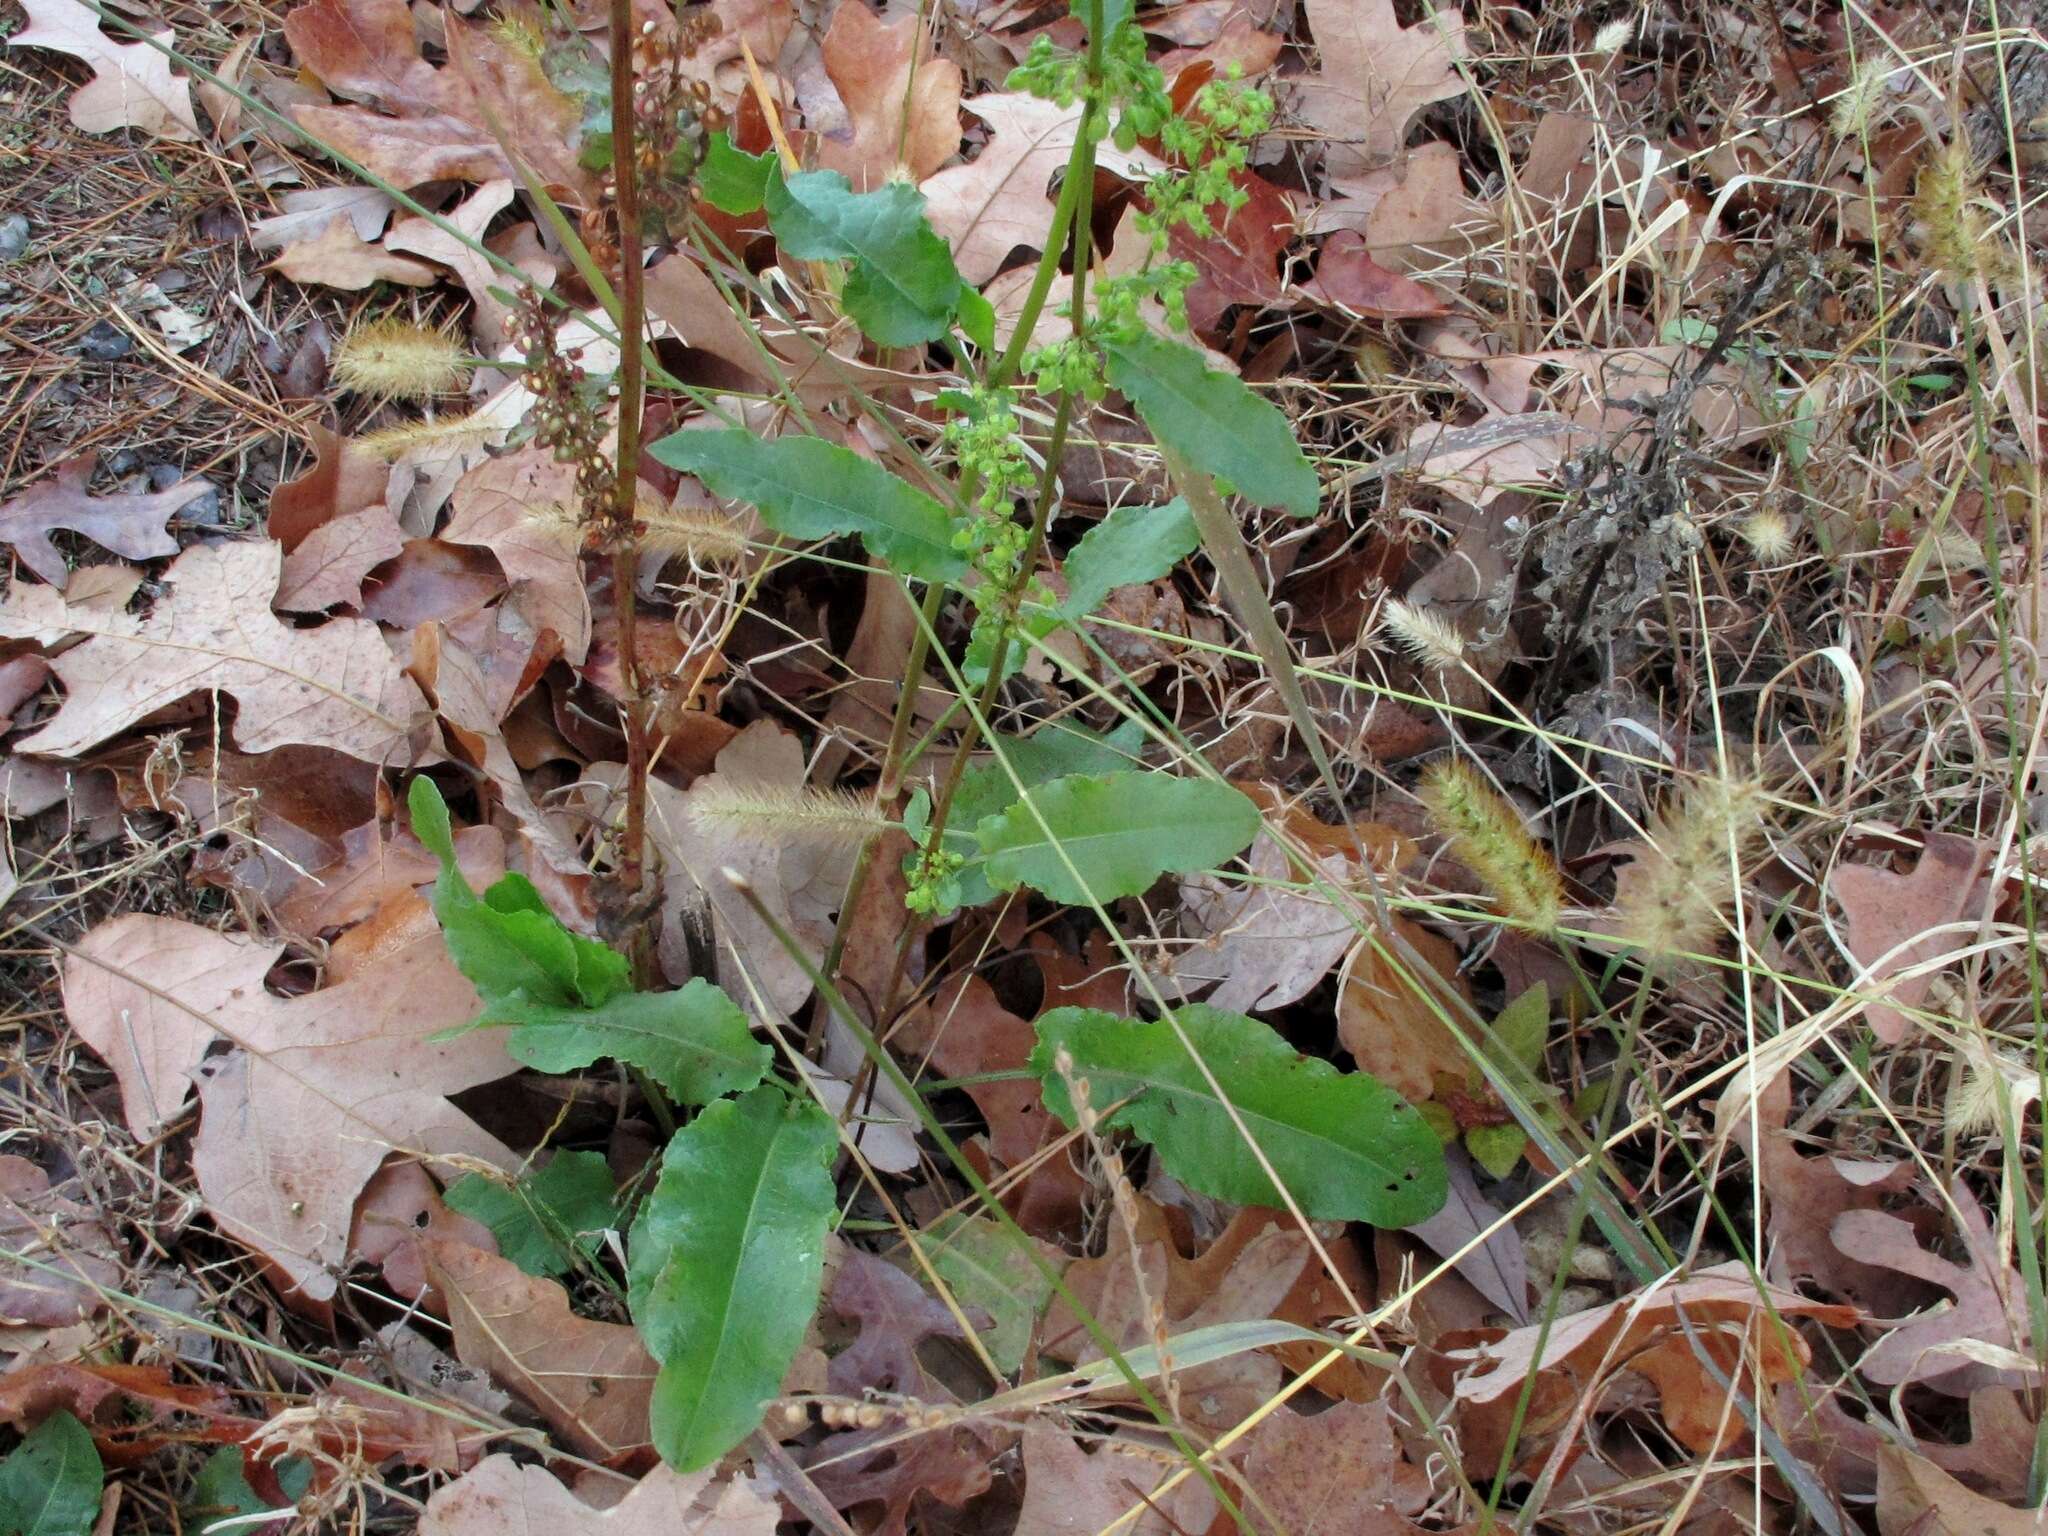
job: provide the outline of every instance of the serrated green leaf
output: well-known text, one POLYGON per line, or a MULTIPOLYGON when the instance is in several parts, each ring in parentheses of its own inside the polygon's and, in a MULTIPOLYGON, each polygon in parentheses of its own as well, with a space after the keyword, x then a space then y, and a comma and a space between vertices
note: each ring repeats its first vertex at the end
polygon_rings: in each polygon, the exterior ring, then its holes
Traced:
POLYGON ((1528 1139, 1520 1124, 1510 1121, 1502 1125, 1474 1126, 1466 1130, 1464 1137, 1466 1147, 1474 1162, 1496 1180, 1506 1178, 1515 1170, 1522 1158, 1528 1139))
POLYGON ((618 1226, 614 1183, 606 1158, 593 1150, 557 1152, 543 1168, 509 1184, 477 1174, 466 1175, 449 1186, 444 1197, 447 1206, 491 1229, 501 1253, 528 1274, 546 1277, 562 1274, 574 1266, 576 1253, 596 1254, 605 1230, 618 1226))
MULTIPOLYGON (((1416 1110, 1378 1080, 1301 1054, 1265 1023, 1241 1015, 1192 1004, 1174 1015, 1287 1190, 1310 1219, 1359 1220, 1394 1229, 1424 1220, 1442 1205, 1448 1189, 1441 1144, 1416 1110)), ((1098 1108, 1129 1100, 1103 1119, 1105 1127, 1125 1129, 1155 1148, 1169 1174, 1202 1193, 1241 1204, 1281 1207, 1278 1192, 1169 1021, 1135 1021, 1097 1010, 1066 1008, 1042 1016, 1030 1068, 1041 1079, 1046 1107, 1070 1126, 1075 1123, 1071 1096, 1054 1061, 1064 1052, 1098 1108)))
POLYGON ((662 463, 700 478, 715 495, 756 505, 770 528, 796 539, 819 540, 855 532, 874 555, 901 572, 930 581, 953 581, 966 573, 966 560, 953 546, 952 522, 942 504, 873 462, 819 438, 795 435, 764 440, 745 430, 681 431, 658 442, 650 452, 662 463))
MULTIPOLYGON (((998 1368, 1009 1375, 1020 1370, 1035 1325, 1053 1295, 1053 1281, 1020 1250, 1023 1240, 986 1216, 955 1215, 941 1219, 927 1230, 928 1254, 933 1267, 963 1305, 985 1311, 992 1324, 981 1339, 998 1368)), ((1066 1267, 1068 1257, 1050 1244, 1037 1243, 1041 1255, 1055 1274, 1066 1267)))
POLYGON ((701 978, 694 978, 680 990, 656 993, 621 992, 593 1010, 532 1003, 517 996, 489 1006, 482 1022, 514 1026, 506 1048, 515 1059, 546 1073, 566 1073, 608 1057, 645 1070, 679 1103, 698 1104, 760 1084, 773 1061, 769 1046, 753 1038, 743 1013, 720 988, 701 978))
POLYGON ((487 1005, 518 995, 531 1002, 568 1006, 594 1006, 620 993, 629 983, 625 958, 604 945, 572 933, 555 918, 528 879, 510 872, 479 897, 458 868, 449 813, 438 788, 425 774, 414 777, 407 800, 414 833, 442 864, 431 901, 451 956, 487 1005))
POLYGON ((939 339, 948 331, 963 286, 949 249, 924 218, 924 197, 905 182, 891 182, 871 191, 855 193, 844 175, 834 171, 811 171, 769 181, 764 195, 770 226, 785 254, 807 260, 845 260, 852 263, 840 298, 848 313, 870 338, 883 346, 906 346, 939 339))
POLYGON ((660 1177, 630 1235, 628 1273, 630 1306, 649 1351, 660 1364, 651 1407, 652 1439, 663 1458, 683 1472, 709 1465, 757 1427, 797 1351, 819 1302, 825 1241, 836 1207, 829 1165, 838 1145, 835 1121, 814 1105, 767 1083, 744 1096, 711 1104, 669 1142, 660 1177))
POLYGON ((0 1464, 0 1536, 82 1536, 93 1529, 99 1511, 104 1478, 103 1467, 89 1431, 70 1412, 59 1409, 43 1419, 0 1464))
POLYGON ((1177 498, 1158 506, 1126 506, 1113 511, 1079 540, 1062 563, 1070 594, 1059 610, 1069 619, 1079 619, 1094 611, 1114 588, 1161 578, 1199 545, 1199 535, 1190 509, 1184 499, 1177 498))
POLYGON ((1109 382, 1127 397, 1159 439, 1197 469, 1229 483, 1235 492, 1261 506, 1280 507, 1301 516, 1315 515, 1321 492, 1314 470, 1302 454, 1286 416, 1235 377, 1209 369, 1198 353, 1185 345, 1146 332, 1103 343, 1109 382))
POLYGON ((1005 891, 1025 884, 1061 902, 1105 901, 1141 893, 1163 875, 1212 868, 1247 847, 1258 834, 1259 808, 1246 796, 1226 784, 1134 771, 1099 775, 1071 775, 1054 780, 1001 813, 984 818, 975 829, 992 885, 1005 891))
POLYGON ((776 156, 771 152, 749 154, 736 148, 725 131, 721 130, 710 135, 697 181, 699 194, 714 207, 735 216, 756 212, 763 207, 767 189, 776 175, 776 156))

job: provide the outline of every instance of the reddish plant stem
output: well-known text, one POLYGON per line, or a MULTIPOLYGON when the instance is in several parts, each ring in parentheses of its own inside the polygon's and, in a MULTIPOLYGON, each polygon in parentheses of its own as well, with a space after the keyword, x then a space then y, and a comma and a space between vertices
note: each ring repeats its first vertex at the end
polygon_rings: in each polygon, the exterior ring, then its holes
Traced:
MULTIPOLYGON (((645 812, 649 763, 646 696, 636 646, 637 510, 638 469, 645 388, 641 343, 645 328, 642 232, 635 133, 632 0, 611 0, 609 15, 612 144, 620 271, 621 346, 617 377, 619 409, 612 500, 607 522, 623 687, 627 767, 624 830, 614 877, 625 908, 634 908, 644 880, 645 812)), ((640 971, 651 950, 638 932, 629 933, 628 951, 640 971)), ((635 976, 642 987, 650 978, 635 976)))

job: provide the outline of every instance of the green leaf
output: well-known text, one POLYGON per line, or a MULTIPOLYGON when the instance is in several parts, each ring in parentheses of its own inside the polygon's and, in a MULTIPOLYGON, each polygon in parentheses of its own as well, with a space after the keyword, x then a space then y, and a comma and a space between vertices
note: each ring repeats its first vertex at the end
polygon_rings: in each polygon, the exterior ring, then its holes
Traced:
POLYGON ((1126 506, 1113 511, 1079 540, 1063 563, 1069 594, 1059 611, 1069 619, 1078 619, 1094 611, 1114 588, 1162 578, 1199 545, 1199 534, 1187 503, 1179 497, 1160 506, 1126 506))
POLYGON ((698 1104, 760 1084, 772 1062, 771 1048, 753 1038, 744 1014, 718 986, 695 977, 684 988, 671 992, 618 994, 594 1010, 533 1003, 516 996, 488 1008, 482 1022, 515 1026, 506 1043, 510 1055, 544 1073, 565 1073, 608 1057, 645 1070, 679 1103, 698 1104))
POLYGON ((715 495, 756 505, 770 528, 794 538, 814 541, 856 532, 874 555, 903 573, 931 581, 955 580, 966 573, 966 560, 953 546, 953 525, 943 504, 869 460, 819 438, 795 435, 764 440, 743 429, 677 432, 653 446, 652 455, 665 465, 698 476, 715 495))
MULTIPOLYGON (((1342 1073, 1325 1061, 1300 1054, 1264 1022, 1200 1005, 1189 1005, 1174 1015, 1272 1167, 1307 1216, 1321 1220, 1362 1220, 1387 1228, 1407 1227, 1432 1215, 1446 1198, 1447 1182, 1441 1144, 1419 1114, 1382 1083, 1363 1073, 1342 1073)), ((1168 1020, 1133 1021, 1097 1010, 1066 1008, 1042 1016, 1030 1068, 1042 1081, 1046 1107, 1070 1126, 1075 1123, 1071 1097, 1055 1062, 1063 1050, 1098 1108, 1129 1100, 1102 1120, 1106 1127, 1126 1129, 1157 1150, 1168 1172, 1193 1189, 1234 1203, 1279 1207, 1279 1194, 1168 1020)))
POLYGON ((1527 1135, 1519 1124, 1511 1120, 1505 1124, 1474 1126, 1464 1131, 1465 1146, 1475 1162, 1494 1179, 1504 1179, 1512 1173, 1520 1162, 1527 1144, 1527 1135))
POLYGON ((1199 470, 1228 482, 1235 492, 1262 506, 1280 507, 1301 516, 1315 515, 1321 495, 1315 472, 1301 452, 1285 414, 1233 376, 1210 370, 1195 350, 1147 332, 1103 343, 1109 381, 1129 399, 1159 440, 1199 470))
POLYGON ((869 192, 854 193, 845 176, 835 171, 811 171, 769 181, 764 198, 771 228, 785 254, 807 260, 846 260, 851 262, 841 299, 849 315, 871 339, 884 346, 908 346, 941 338, 949 328, 963 286, 948 247, 924 219, 924 197, 905 182, 892 182, 869 192))
MULTIPOLYGON (((980 1308, 990 1316, 992 1327, 981 1336, 998 1369, 1012 1375, 1021 1368, 1034 1326, 1053 1294, 1053 1281, 1028 1259, 1021 1247, 1022 1240, 986 1216, 957 1215, 943 1218, 927 1229, 928 1254, 934 1269, 965 1306, 980 1308)), ((1039 1250, 1054 1272, 1063 1270, 1069 1259, 1050 1244, 1038 1243, 1039 1250)))
POLYGON ((1258 807, 1230 785, 1138 771, 1096 775, 1072 775, 1054 780, 1002 813, 984 818, 977 828, 990 882, 1000 890, 1027 885, 1061 902, 1107 901, 1144 892, 1162 875, 1212 868, 1251 844, 1261 825, 1258 807))
POLYGON ((614 1183, 606 1158, 593 1150, 557 1152, 544 1168, 509 1184, 477 1174, 466 1175, 449 1186, 444 1197, 449 1207, 491 1229, 501 1253, 528 1274, 547 1277, 564 1273, 574 1266, 576 1253, 596 1254, 604 1231, 618 1225, 614 1183))
POLYGON ((518 995, 529 1001, 568 1006, 595 1006, 624 990, 628 984, 627 961, 607 946, 571 933, 555 918, 529 880, 515 873, 504 876, 480 899, 458 868, 449 814, 438 787, 423 773, 412 780, 408 802, 414 833, 442 864, 433 893, 433 907, 452 958, 488 1005, 518 995))
POLYGON ((776 1395, 819 1302, 825 1240, 837 1205, 828 1167, 839 1143, 832 1116, 768 1083, 743 1096, 713 1103, 669 1142, 661 1175, 630 1235, 628 1275, 631 1310, 651 1354, 660 1364, 651 1407, 652 1439, 663 1458, 683 1472, 710 1465, 760 1424, 766 1403, 776 1395))
MULTIPOLYGON (((247 1481, 242 1446, 221 1446, 203 1463, 183 1504, 188 1530, 204 1536, 216 1530, 243 1535, 262 1527, 239 1518, 277 1510, 277 1506, 257 1494, 247 1481)), ((310 1487, 312 1466, 304 1457, 292 1456, 275 1463, 274 1472, 286 1500, 295 1502, 310 1487)), ((281 1510, 280 1519, 290 1517, 290 1509, 281 1510)))
POLYGON ((956 304, 956 313, 961 333, 986 356, 992 356, 996 353, 995 332, 995 312, 992 304, 975 289, 963 283, 956 304))
POLYGON ((1542 1061, 1549 1034, 1550 1012, 1547 984, 1540 981, 1525 990, 1506 1005, 1492 1023, 1491 1034, 1510 1062, 1520 1068, 1523 1075, 1533 1074, 1542 1061))
POLYGON ((710 135, 702 165, 698 173, 698 190, 704 200, 725 213, 737 216, 756 212, 763 207, 767 189, 776 175, 776 156, 771 152, 749 154, 734 147, 727 133, 722 130, 710 135))
POLYGON ((98 1516, 104 1478, 102 1465, 90 1433, 71 1413, 60 1409, 47 1416, 0 1464, 0 1536, 82 1536, 92 1530, 98 1516))

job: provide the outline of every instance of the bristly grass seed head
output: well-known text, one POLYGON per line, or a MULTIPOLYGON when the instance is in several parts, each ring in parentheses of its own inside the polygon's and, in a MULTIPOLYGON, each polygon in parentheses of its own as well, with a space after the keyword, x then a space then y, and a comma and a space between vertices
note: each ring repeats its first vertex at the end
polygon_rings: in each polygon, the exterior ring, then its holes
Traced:
POLYGON ((472 364, 465 347, 449 330, 428 327, 393 316, 356 323, 341 339, 330 358, 330 377, 344 390, 384 399, 424 399, 452 392, 466 383, 472 364))
POLYGON ((639 542, 642 549, 669 559, 684 558, 703 564, 726 564, 740 559, 748 544, 743 529, 731 518, 709 507, 653 505, 641 504, 639 542))
POLYGON ((755 842, 856 847, 892 823, 872 800, 841 789, 820 790, 799 786, 741 785, 716 775, 691 791, 690 817, 699 832, 755 842))
POLYGON ((1541 934, 1556 931, 1564 903, 1563 879, 1554 860, 1529 832, 1520 814, 1469 765, 1455 760, 1432 765, 1424 774, 1417 793, 1432 823, 1448 838, 1453 854, 1479 877, 1507 916, 1541 934))
POLYGON ((1767 564, 1777 565, 1785 561, 1793 553, 1795 538, 1793 523, 1783 512, 1773 509, 1762 509, 1751 514, 1740 524, 1740 535, 1753 553, 1767 564))
POLYGON ((1720 935, 1723 915, 1736 897, 1743 860, 1762 833, 1763 790, 1753 781, 1716 775, 1703 779, 1661 812, 1650 829, 1648 848, 1630 869, 1625 898, 1617 891, 1617 934, 1632 947, 1655 957, 1710 952, 1720 935))
POLYGON ((1453 624, 1436 611, 1417 608, 1399 599, 1390 599, 1380 610, 1381 625, 1389 637, 1418 663, 1438 671, 1456 670, 1462 665, 1465 647, 1464 637, 1453 624))
POLYGON ((451 455, 484 447, 491 433, 503 429, 468 415, 451 415, 397 423, 366 434, 358 440, 361 447, 376 458, 390 462, 415 449, 439 449, 451 455))
POLYGON ((1846 140, 1858 139, 1878 123, 1890 67, 1883 57, 1874 55, 1864 59, 1847 85, 1835 99, 1831 114, 1831 126, 1836 137, 1846 140))

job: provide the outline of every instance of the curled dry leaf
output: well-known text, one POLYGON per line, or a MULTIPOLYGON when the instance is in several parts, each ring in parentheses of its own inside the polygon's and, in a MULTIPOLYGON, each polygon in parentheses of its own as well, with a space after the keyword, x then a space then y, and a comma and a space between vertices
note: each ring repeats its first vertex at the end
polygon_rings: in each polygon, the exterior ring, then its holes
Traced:
POLYGON ((779 1505, 741 1478, 714 1485, 715 1468, 685 1475, 661 1465, 635 1484, 622 1500, 603 1510, 584 1502, 540 1466, 524 1466, 502 1453, 485 1459, 462 1478, 437 1490, 428 1501, 418 1523, 418 1536, 503 1536, 507 1531, 546 1532, 551 1536, 775 1536, 779 1505))
POLYGON ((535 1410, 577 1453, 609 1461, 649 1445, 649 1406, 657 1368, 633 1327, 577 1317, 561 1284, 526 1274, 510 1261, 465 1242, 428 1238, 423 1244, 428 1278, 447 1303, 457 1359, 483 1370, 535 1410))
POLYGON ((488 548, 522 595, 522 604, 538 629, 552 629, 560 637, 564 659, 580 666, 588 654, 592 628, 591 611, 582 573, 579 535, 572 513, 577 504, 573 466, 558 463, 547 450, 529 447, 480 463, 460 478, 451 497, 452 513, 440 536, 443 541, 488 548))
POLYGON ((188 79, 174 73, 167 48, 175 43, 175 33, 168 28, 151 34, 152 42, 118 42, 100 30, 98 14, 77 0, 21 0, 31 24, 8 39, 10 47, 43 47, 85 61, 96 77, 71 95, 69 112, 72 123, 86 133, 107 133, 130 127, 168 140, 196 140, 199 136, 188 79))
MULTIPOLYGON (((1981 840, 1947 833, 1929 833, 1912 872, 1903 875, 1877 866, 1838 864, 1828 876, 1828 891, 1845 912, 1847 946, 1859 965, 1870 968, 1872 985, 1967 945, 1967 935, 1935 932, 1981 907, 1988 893, 1984 877, 1996 849, 1981 840)), ((1896 1045, 1913 1029, 1906 1012, 1924 1001, 1935 980, 1932 973, 1905 978, 1887 989, 1889 1001, 1871 1003, 1864 1016, 1873 1033, 1885 1044, 1896 1045)))
POLYGON ((44 1169, 19 1156, 0 1155, 0 1252, 9 1256, 0 1259, 0 1325, 60 1327, 85 1320, 101 1310, 101 1290, 118 1284, 122 1273, 119 1253, 106 1226, 92 1211, 52 1189, 44 1169))
POLYGON ((84 639, 55 659, 52 667, 67 691, 64 706, 20 747, 57 756, 73 756, 193 693, 226 693, 239 705, 234 737, 251 754, 292 743, 325 746, 375 763, 400 758, 423 699, 400 672, 375 624, 344 618, 312 630, 287 629, 270 611, 281 573, 282 546, 266 541, 192 547, 174 562, 163 578, 170 589, 145 618, 68 603, 51 588, 14 585, 0 601, 0 635, 53 644, 76 636, 84 639))
POLYGON ((1393 0, 1307 0, 1306 11, 1320 59, 1319 71, 1295 84, 1297 112, 1325 145, 1324 170, 1331 176, 1357 174, 1398 160, 1413 116, 1424 106, 1462 93, 1466 87, 1455 65, 1467 55, 1462 17, 1457 10, 1432 9, 1414 27, 1402 27, 1393 0))
POLYGON ((473 1020, 480 1007, 473 989, 455 968, 423 902, 408 896, 417 914, 378 955, 344 982, 295 999, 273 996, 263 982, 284 947, 151 915, 121 916, 87 933, 63 968, 63 1000, 74 1030, 112 1067, 119 1081, 126 1124, 140 1140, 154 1138, 177 1119, 189 1088, 197 1084, 203 1109, 193 1156, 199 1191, 220 1228, 271 1260, 303 1299, 320 1305, 336 1294, 357 1197, 390 1152, 472 1157, 512 1167, 512 1154, 445 1097, 516 1069, 495 1031, 475 1031, 444 1041, 432 1037, 473 1020))
MULTIPOLYGON (((415 216, 398 222, 384 238, 386 250, 423 257, 454 270, 471 296, 474 307, 471 324, 480 351, 495 356, 507 345, 511 308, 491 292, 492 288, 506 289, 514 282, 477 249, 493 219, 513 201, 514 182, 502 177, 479 186, 465 201, 432 220, 415 216)), ((537 286, 552 286, 558 271, 553 260, 535 244, 516 244, 517 229, 510 239, 493 240, 490 248, 507 257, 537 286)))
POLYGON ((65 589, 70 574, 67 562, 49 538, 52 531, 60 529, 81 533, 108 550, 135 560, 177 553, 178 544, 164 525, 182 507, 215 489, 205 480, 191 479, 163 491, 93 496, 86 492, 98 457, 90 451, 59 464, 49 477, 0 506, 0 543, 12 546, 23 564, 54 588, 65 589))
POLYGON ((1490 1343, 1446 1353, 1457 1375, 1451 1398, 1467 1469, 1492 1473, 1508 1437, 1525 1381, 1533 1371, 1538 1378, 1517 1443, 1518 1465, 1533 1476, 1559 1435, 1572 1433, 1625 1373, 1634 1373, 1655 1387, 1666 1426, 1687 1448, 1707 1454, 1724 1448, 1745 1433, 1744 1419, 1729 1406, 1728 1380, 1753 1401, 1760 1388, 1795 1379, 1808 1362, 1809 1347, 1781 1321, 1806 1316, 1836 1327, 1854 1326, 1862 1317, 1855 1308, 1812 1301, 1791 1292, 1756 1285, 1740 1263, 1729 1263, 1674 1281, 1647 1295, 1624 1298, 1557 1320, 1536 1355, 1543 1324, 1520 1328, 1490 1343), (1714 1362, 1710 1372, 1695 1352, 1696 1345, 1714 1362))
MULTIPOLYGON (((1190 997, 1217 983, 1202 999, 1214 1007, 1240 1013, 1279 1008, 1306 996, 1357 941, 1358 931, 1348 916, 1314 888, 1295 888, 1301 878, 1283 848, 1270 836, 1262 835, 1246 856, 1251 882, 1202 873, 1181 882, 1181 940, 1168 951, 1167 964, 1155 973, 1166 997, 1190 997)), ((1315 861, 1320 878, 1341 889, 1346 883, 1353 863, 1339 852, 1315 861)))

